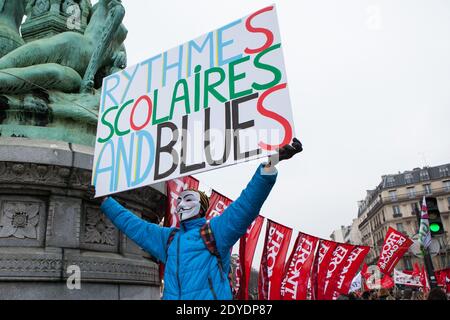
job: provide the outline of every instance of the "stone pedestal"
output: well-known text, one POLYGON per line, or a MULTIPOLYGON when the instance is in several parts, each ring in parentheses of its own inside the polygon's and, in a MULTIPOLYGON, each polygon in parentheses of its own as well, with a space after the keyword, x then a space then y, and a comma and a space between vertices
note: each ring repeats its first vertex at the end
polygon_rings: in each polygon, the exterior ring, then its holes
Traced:
POLYGON ((28 15, 27 19, 22 25, 21 31, 23 39, 27 42, 43 38, 50 37, 63 32, 69 31, 81 33, 84 33, 90 13, 90 8, 86 0, 77 1, 71 0, 40 0, 39 3, 35 3, 28 15))
MULTIPOLYGON (((90 182, 93 157, 93 148, 66 143, 18 138, 0 138, 0 299, 159 299, 159 280, 158 267, 144 251, 119 232, 100 211, 98 202, 88 199, 85 193, 90 182), (81 289, 68 289, 67 280, 73 273, 68 266, 77 266, 81 272, 81 289)), ((114 197, 141 218, 157 223, 163 218, 165 196, 163 183, 118 195, 114 197)))

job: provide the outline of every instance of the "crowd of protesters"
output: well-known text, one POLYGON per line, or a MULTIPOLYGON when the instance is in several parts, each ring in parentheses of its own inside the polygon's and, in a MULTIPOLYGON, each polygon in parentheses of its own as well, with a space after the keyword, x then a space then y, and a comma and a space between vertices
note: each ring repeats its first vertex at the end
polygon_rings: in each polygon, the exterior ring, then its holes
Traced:
POLYGON ((441 288, 437 287, 432 289, 427 293, 409 288, 403 290, 397 289, 385 289, 366 291, 361 293, 355 292, 350 293, 346 295, 340 295, 336 300, 449 300, 448 294, 446 294, 441 288))

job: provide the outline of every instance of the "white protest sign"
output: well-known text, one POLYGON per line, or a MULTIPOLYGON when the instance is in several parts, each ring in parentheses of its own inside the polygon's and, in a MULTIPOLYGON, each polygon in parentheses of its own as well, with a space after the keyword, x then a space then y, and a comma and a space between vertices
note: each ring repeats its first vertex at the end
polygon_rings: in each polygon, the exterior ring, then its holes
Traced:
POLYGON ((361 273, 360 271, 353 279, 350 287, 349 292, 354 292, 360 290, 361 290, 362 286, 362 282, 361 273))
MULTIPOLYGON (((179 46, 105 78, 103 82, 92 179, 99 197, 243 162, 267 156, 274 153, 276 149, 290 143, 295 132, 275 6, 270 6, 179 46)), ((151 41, 150 33, 147 41, 151 41)))
POLYGON ((413 276, 394 269, 394 283, 397 284, 412 286, 417 286, 419 287, 423 285, 420 281, 420 277, 419 276, 415 277, 413 276))

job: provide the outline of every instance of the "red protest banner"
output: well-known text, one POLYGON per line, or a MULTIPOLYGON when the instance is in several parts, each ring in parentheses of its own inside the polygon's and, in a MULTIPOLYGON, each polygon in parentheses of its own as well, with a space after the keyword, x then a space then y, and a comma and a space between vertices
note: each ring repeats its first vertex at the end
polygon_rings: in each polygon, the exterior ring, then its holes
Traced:
POLYGON ((314 300, 324 300, 324 292, 325 280, 328 266, 332 257, 334 250, 338 244, 334 242, 326 240, 319 240, 318 250, 315 259, 313 272, 312 279, 313 286, 312 295, 314 300))
POLYGON ((268 219, 266 235, 258 281, 258 286, 259 300, 280 300, 280 293, 281 285, 287 252, 292 233, 292 229, 272 221, 268 219))
POLYGON ((300 232, 297 238, 287 264, 281 287, 281 300, 307 300, 308 284, 310 284, 311 276, 311 272, 314 260, 316 250, 319 240, 320 239, 300 232))
POLYGON ((239 299, 244 300, 248 300, 249 297, 248 292, 248 287, 250 278, 251 270, 252 263, 259 236, 261 231, 264 220, 264 217, 258 216, 247 230, 246 234, 240 239, 240 245, 239 254, 241 270, 241 281, 238 295, 239 299))
POLYGON ((326 269, 326 272, 324 284, 324 299, 329 300, 333 299, 333 295, 337 284, 337 280, 349 256, 355 247, 354 245, 344 244, 340 244, 338 243, 333 252, 332 256, 326 269))
POLYGON ((381 280, 381 287, 385 289, 389 289, 395 286, 393 279, 387 274, 385 274, 381 280))
POLYGON ((209 208, 205 216, 207 220, 209 220, 217 216, 220 216, 225 210, 233 201, 214 190, 213 191, 209 199, 209 204, 210 202, 209 208))
POLYGON ((361 272, 362 276, 367 279, 368 278, 370 277, 371 273, 369 273, 367 264, 365 263, 364 262, 361 270, 361 272))
POLYGON ((428 275, 425 269, 425 266, 423 265, 421 270, 420 279, 421 285, 422 283, 423 291, 424 293, 428 293, 431 289, 428 279, 428 275))
POLYGON ((413 243, 409 238, 396 230, 390 227, 387 232, 377 265, 382 273, 390 275, 395 266, 408 249, 413 243))
POLYGON ((435 270, 435 274, 436 280, 438 285, 444 289, 447 293, 450 293, 450 268, 445 269, 436 271, 435 270))
POLYGON ((413 267, 412 276, 419 277, 421 273, 420 267, 418 263, 416 263, 418 262, 414 263, 413 267))
POLYGON ((339 294, 348 294, 352 281, 356 274, 360 266, 363 262, 367 254, 369 253, 370 247, 364 246, 356 246, 351 252, 346 261, 338 277, 338 281, 336 287, 333 297, 335 300, 339 294))
POLYGON ((234 299, 240 299, 240 295, 241 289, 240 290, 242 279, 241 275, 242 273, 241 268, 241 264, 239 256, 237 258, 236 265, 233 276, 234 278, 234 287, 232 288, 233 294, 234 299))
POLYGON ((199 181, 191 176, 187 176, 172 180, 171 180, 166 183, 167 193, 167 199, 166 212, 164 222, 164 226, 169 227, 179 227, 179 223, 180 223, 176 208, 176 202, 179 195, 182 191, 189 189, 198 189, 199 181))

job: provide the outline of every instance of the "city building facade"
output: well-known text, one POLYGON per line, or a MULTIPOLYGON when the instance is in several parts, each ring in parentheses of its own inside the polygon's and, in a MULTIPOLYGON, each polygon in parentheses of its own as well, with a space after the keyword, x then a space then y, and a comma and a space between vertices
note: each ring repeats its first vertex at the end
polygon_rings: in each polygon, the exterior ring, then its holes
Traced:
POLYGON ((340 229, 338 229, 334 230, 330 236, 331 239, 336 242, 344 243, 347 241, 345 240, 349 238, 349 231, 350 227, 346 226, 341 226, 340 229))
MULTIPOLYGON (((439 243, 439 250, 432 259, 435 270, 442 269, 449 266, 449 240, 450 222, 449 218, 450 206, 450 164, 431 167, 418 168, 401 173, 382 176, 382 182, 373 190, 368 190, 366 198, 358 203, 358 227, 362 244, 373 247, 366 259, 367 264, 376 264, 388 229, 392 227, 413 239, 417 236, 419 225, 417 215, 420 210, 421 203, 424 196, 429 197, 436 197, 445 233, 435 238, 439 243)), ((423 264, 423 259, 419 259, 412 253, 408 251, 397 265, 397 269, 412 269, 414 263, 423 264)))

